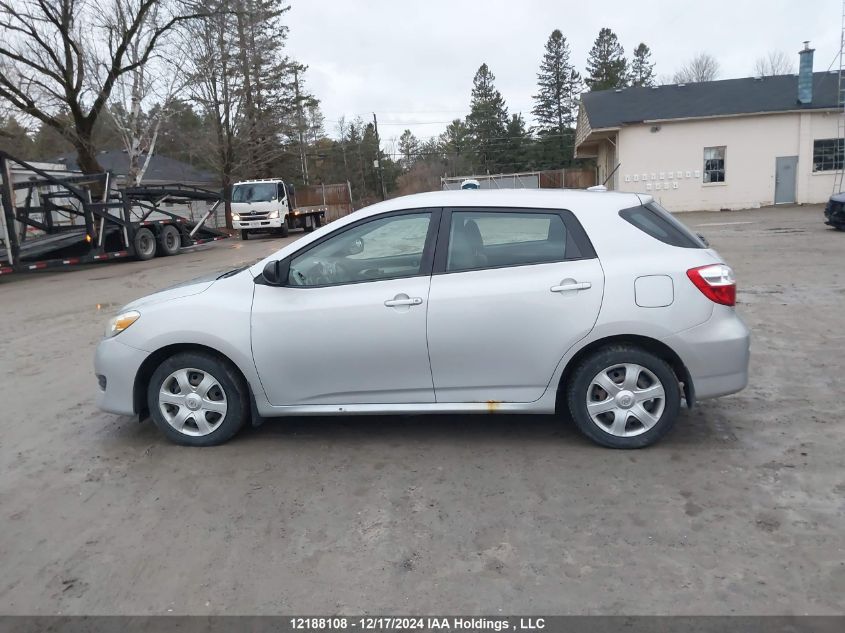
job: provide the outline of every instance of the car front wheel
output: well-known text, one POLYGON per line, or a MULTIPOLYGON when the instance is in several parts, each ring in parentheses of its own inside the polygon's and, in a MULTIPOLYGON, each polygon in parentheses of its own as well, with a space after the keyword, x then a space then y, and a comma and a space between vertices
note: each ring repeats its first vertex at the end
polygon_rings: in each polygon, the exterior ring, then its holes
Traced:
POLYGON ((640 448, 653 444, 669 431, 674 424, 679 412, 681 394, 678 380, 668 362, 649 352, 632 346, 615 346, 602 349, 583 360, 574 371, 567 388, 567 400, 571 416, 582 433, 600 445, 612 448, 640 448))
POLYGON ((147 397, 150 414, 157 427, 172 441, 178 444, 193 446, 210 446, 224 443, 238 432, 247 419, 247 389, 241 378, 231 365, 212 355, 199 352, 186 352, 174 355, 163 362, 152 375, 148 388, 147 397))

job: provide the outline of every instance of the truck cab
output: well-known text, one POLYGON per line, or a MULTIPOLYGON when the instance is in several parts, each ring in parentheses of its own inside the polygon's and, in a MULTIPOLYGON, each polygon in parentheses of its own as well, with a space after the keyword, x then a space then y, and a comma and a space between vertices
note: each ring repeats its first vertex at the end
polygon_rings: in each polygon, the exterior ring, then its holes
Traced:
POLYGON ((240 231, 241 238, 247 240, 250 233, 271 232, 286 236, 290 228, 288 218, 293 209, 288 187, 281 179, 266 179, 264 180, 252 180, 235 183, 232 188, 231 205, 233 228, 240 231))

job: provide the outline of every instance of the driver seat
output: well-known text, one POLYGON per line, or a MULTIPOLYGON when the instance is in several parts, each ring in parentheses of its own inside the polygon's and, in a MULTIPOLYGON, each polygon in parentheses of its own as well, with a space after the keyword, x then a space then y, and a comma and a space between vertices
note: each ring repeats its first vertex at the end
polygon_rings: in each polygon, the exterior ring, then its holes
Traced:
POLYGON ((456 226, 453 236, 453 243, 450 250, 448 268, 455 270, 470 270, 485 267, 489 261, 483 250, 483 240, 479 229, 475 220, 468 219, 460 226, 456 226))

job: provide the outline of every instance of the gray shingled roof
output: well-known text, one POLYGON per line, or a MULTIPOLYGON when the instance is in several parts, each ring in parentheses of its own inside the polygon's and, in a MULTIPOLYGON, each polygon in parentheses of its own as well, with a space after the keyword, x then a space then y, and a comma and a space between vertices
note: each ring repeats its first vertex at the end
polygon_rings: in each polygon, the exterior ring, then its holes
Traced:
MULTIPOLYGON (((161 155, 153 155, 144 177, 144 182, 179 183, 213 183, 218 180, 214 175, 208 172, 196 169, 189 164, 161 155)), ((104 170, 109 171, 116 175, 125 176, 128 172, 128 154, 121 150, 107 150, 98 153, 97 158, 100 165, 104 170)), ((51 162, 63 163, 71 170, 78 170, 76 154, 68 154, 52 160, 51 162)))
POLYGON ((797 102, 798 79, 797 75, 734 79, 679 85, 666 85, 655 88, 627 88, 620 91, 610 90, 585 93, 581 98, 592 129, 612 128, 648 120, 661 120, 771 112, 833 108, 837 106, 838 73, 818 72, 813 74, 813 102, 803 106, 797 102))

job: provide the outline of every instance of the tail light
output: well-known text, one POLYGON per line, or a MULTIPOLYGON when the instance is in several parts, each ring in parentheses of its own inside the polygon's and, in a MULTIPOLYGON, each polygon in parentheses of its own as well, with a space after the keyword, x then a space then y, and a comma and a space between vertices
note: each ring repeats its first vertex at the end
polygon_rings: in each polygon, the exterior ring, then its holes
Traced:
POLYGON ((732 269, 723 263, 692 268, 687 271, 687 275, 692 282, 707 298, 716 303, 728 306, 736 306, 736 281, 732 269))

